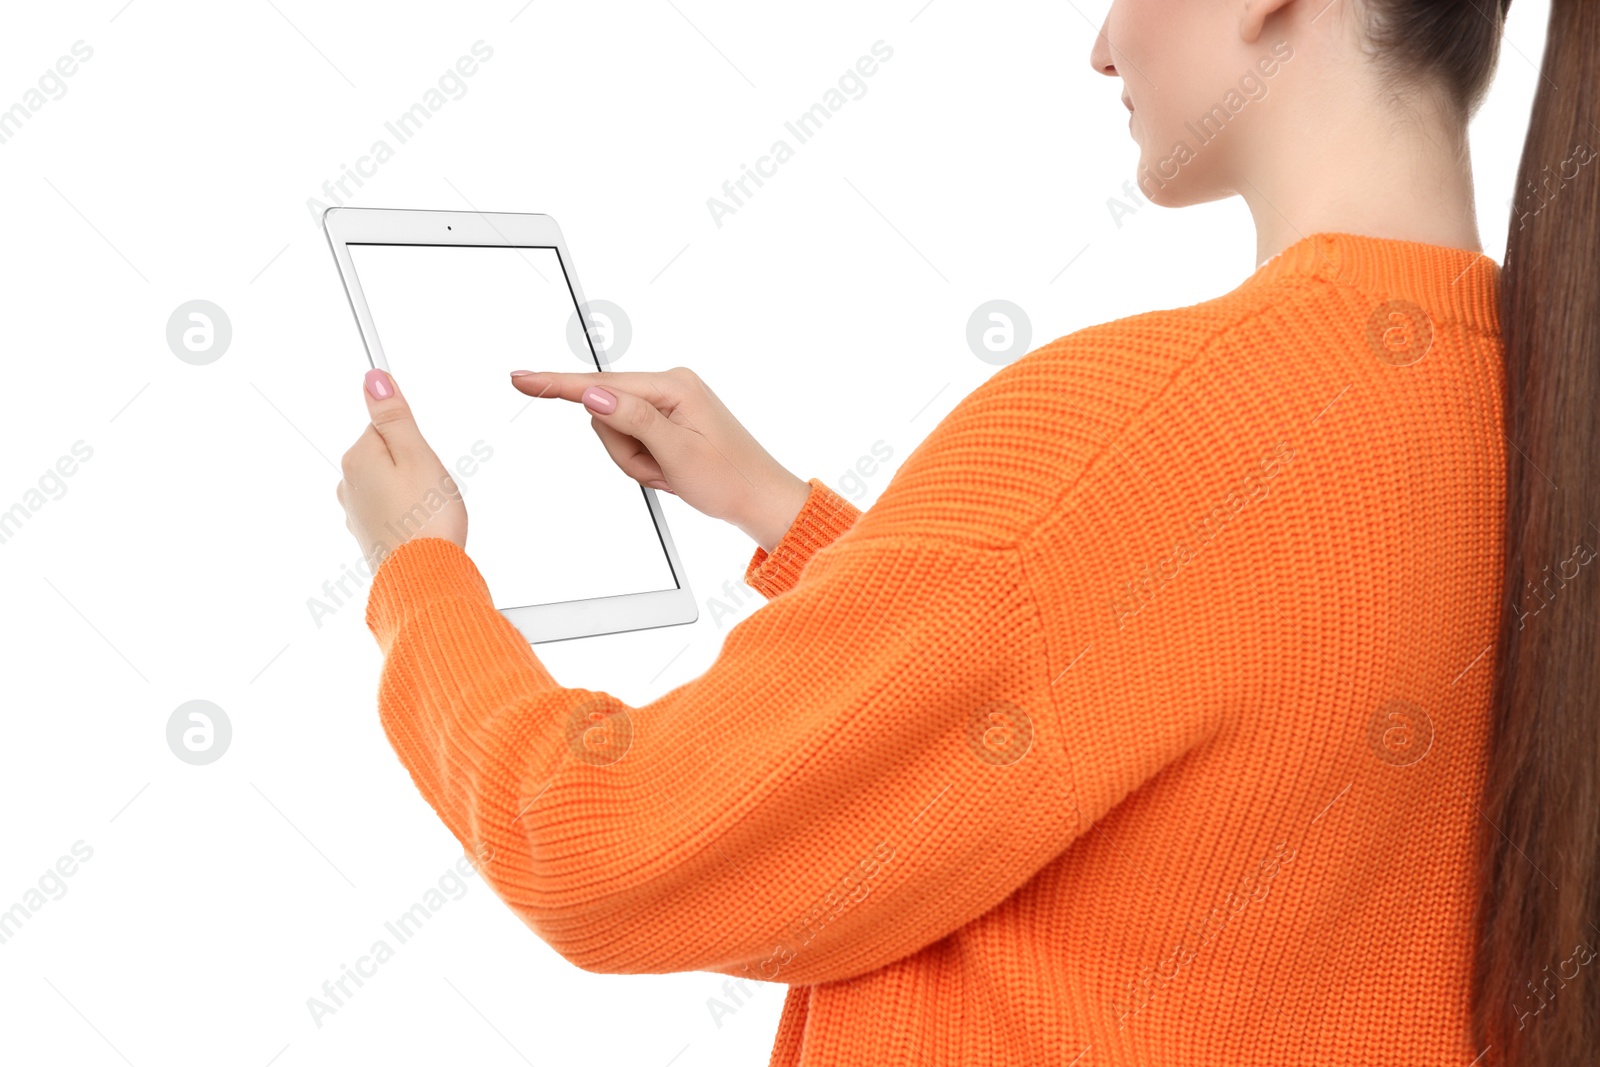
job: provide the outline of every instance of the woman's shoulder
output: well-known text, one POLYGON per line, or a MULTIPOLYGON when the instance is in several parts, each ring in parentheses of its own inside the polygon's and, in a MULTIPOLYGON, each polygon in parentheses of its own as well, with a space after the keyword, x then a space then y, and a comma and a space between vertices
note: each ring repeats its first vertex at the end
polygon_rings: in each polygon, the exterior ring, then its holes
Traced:
POLYGON ((1190 402, 1195 381, 1218 356, 1238 349, 1233 340, 1250 335, 1265 314, 1286 311, 1295 294, 1248 287, 1193 305, 1145 312, 1088 326, 1054 339, 995 372, 954 407, 905 460, 860 526, 863 536, 913 520, 922 529, 942 524, 956 540, 994 546, 1016 543, 1039 525, 1100 458, 1116 451, 1127 435, 1163 420, 1163 406, 1190 402))
POLYGON ((1110 384, 1137 389, 1139 372, 1162 372, 1174 366, 1191 363, 1210 350, 1247 334, 1265 318, 1300 318, 1301 304, 1315 298, 1316 288, 1302 279, 1293 279, 1281 284, 1260 284, 1252 280, 1218 296, 1188 305, 1150 310, 1086 326, 1037 347, 993 376, 984 386, 1003 389, 1012 386, 1012 379, 1051 376, 1079 377, 1088 368, 1104 374, 1110 384))

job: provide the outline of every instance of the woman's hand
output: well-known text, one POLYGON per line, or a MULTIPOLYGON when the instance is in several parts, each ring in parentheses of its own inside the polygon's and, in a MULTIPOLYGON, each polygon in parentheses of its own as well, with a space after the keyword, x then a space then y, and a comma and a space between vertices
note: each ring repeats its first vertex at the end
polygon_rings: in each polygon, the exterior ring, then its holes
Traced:
POLYGON ((694 371, 681 367, 661 372, 512 372, 512 384, 526 395, 582 402, 592 415, 591 424, 618 468, 642 484, 672 492, 701 512, 734 524, 770 552, 789 528, 809 495, 810 485, 784 468, 757 442, 694 371))
POLYGON ((465 548, 468 516, 458 486, 421 434, 409 406, 385 370, 373 369, 366 374, 364 392, 371 423, 342 459, 343 478, 335 492, 347 514, 346 526, 358 541, 372 572, 399 545, 414 538, 429 536, 445 538, 465 548))

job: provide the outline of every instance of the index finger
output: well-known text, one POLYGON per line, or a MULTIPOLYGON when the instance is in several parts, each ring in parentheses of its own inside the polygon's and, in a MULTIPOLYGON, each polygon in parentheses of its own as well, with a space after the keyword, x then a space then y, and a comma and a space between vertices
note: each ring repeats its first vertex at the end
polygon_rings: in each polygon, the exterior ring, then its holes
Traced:
POLYGON ((511 381, 514 387, 527 395, 546 398, 559 398, 581 403, 581 395, 588 386, 596 385, 623 390, 658 407, 673 407, 680 398, 667 392, 669 380, 661 373, 634 371, 576 372, 530 371, 513 375, 511 381))

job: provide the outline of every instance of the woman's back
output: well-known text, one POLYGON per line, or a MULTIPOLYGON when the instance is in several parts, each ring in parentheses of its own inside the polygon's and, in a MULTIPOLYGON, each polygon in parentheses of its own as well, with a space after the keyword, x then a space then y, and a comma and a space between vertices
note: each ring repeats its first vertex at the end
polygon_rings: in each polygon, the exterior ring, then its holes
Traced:
MULTIPOLYGON (((914 1062, 1055 1063, 1138 1064, 1470 1064, 1480 1052, 1468 1036, 1476 845, 1490 716, 1493 652, 1501 611, 1504 468, 1496 262, 1463 249, 1322 232, 1296 242, 1228 295, 1190 307, 1135 316, 1065 336, 999 372, 958 406, 908 459, 878 502, 843 538, 927 535, 977 546, 1017 545, 1037 622, 1016 628, 1033 684, 997 722, 993 775, 1007 774, 1021 734, 1061 740, 1062 786, 1014 812, 1016 836, 1068 821, 1078 837, 1011 897, 943 939, 874 973, 790 991, 773 1063, 825 1062, 914 1062)), ((1553 581, 1545 600, 1518 600, 1525 625, 1550 625, 1563 604, 1553 581)), ((1575 545, 1572 560, 1551 565, 1570 579, 1593 551, 1575 545)), ((910 827, 894 858, 915 865, 917 843, 910 827)))

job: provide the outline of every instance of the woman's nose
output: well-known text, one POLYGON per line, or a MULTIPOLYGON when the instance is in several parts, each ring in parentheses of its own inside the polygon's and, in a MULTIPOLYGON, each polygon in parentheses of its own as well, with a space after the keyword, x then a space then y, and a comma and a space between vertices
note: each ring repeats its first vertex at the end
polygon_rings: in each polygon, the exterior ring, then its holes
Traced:
POLYGON ((1112 56, 1112 50, 1106 31, 1106 25, 1103 24, 1096 38, 1089 57, 1091 66, 1096 72, 1109 76, 1117 76, 1117 72, 1112 56))

